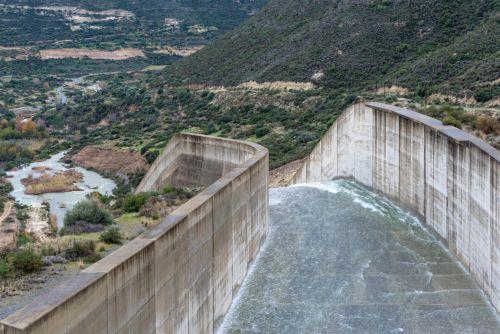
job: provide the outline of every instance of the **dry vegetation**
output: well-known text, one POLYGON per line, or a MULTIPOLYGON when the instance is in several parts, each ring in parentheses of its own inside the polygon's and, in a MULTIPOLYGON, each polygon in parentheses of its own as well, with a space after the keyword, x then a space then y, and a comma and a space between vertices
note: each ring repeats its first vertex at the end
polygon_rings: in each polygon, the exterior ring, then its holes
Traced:
POLYGON ((201 45, 198 45, 196 46, 177 47, 173 46, 166 46, 161 49, 153 51, 155 52, 153 53, 161 54, 174 55, 184 57, 190 56, 200 50, 205 46, 201 45))
POLYGON ((103 172, 107 174, 119 174, 124 175, 133 174, 147 169, 147 164, 143 157, 139 153, 130 151, 111 148, 107 148, 88 146, 83 149, 71 158, 75 163, 87 169, 91 169, 103 172))
POLYGON ((314 84, 307 82, 287 82, 283 81, 267 82, 258 83, 254 81, 249 81, 238 85, 238 88, 251 89, 259 89, 282 90, 309 90, 314 89, 314 84))
POLYGON ((64 48, 62 49, 49 49, 40 51, 40 58, 44 60, 49 59, 79 58, 87 57, 93 59, 118 60, 124 60, 129 58, 140 57, 145 58, 145 54, 142 50, 131 48, 125 48, 117 50, 112 51, 100 50, 96 50, 81 48, 83 49, 68 49, 64 48))
POLYGON ((76 191, 80 190, 76 184, 83 180, 83 174, 73 169, 69 169, 69 170, 52 175, 44 174, 39 177, 34 177, 30 175, 26 178, 22 179, 21 182, 26 188, 25 193, 28 194, 37 195, 45 193, 76 191))

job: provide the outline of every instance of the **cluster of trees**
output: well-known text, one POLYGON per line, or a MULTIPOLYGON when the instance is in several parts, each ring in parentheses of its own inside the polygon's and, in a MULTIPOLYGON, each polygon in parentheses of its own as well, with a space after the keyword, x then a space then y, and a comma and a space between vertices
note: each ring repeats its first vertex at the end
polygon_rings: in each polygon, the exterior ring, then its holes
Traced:
POLYGON ((39 126, 31 119, 24 120, 18 117, 16 117, 9 112, 5 111, 0 111, 0 167, 8 169, 15 167, 21 164, 29 162, 35 155, 37 150, 34 148, 39 146, 39 141, 43 141, 49 136, 43 126, 39 126), (36 144, 31 144, 36 142, 36 144))
POLYGON ((16 118, 10 121, 5 118, 0 120, 0 140, 30 139, 35 138, 46 137, 47 135, 43 126, 37 126, 35 122, 31 119, 22 120, 21 118, 16 118))

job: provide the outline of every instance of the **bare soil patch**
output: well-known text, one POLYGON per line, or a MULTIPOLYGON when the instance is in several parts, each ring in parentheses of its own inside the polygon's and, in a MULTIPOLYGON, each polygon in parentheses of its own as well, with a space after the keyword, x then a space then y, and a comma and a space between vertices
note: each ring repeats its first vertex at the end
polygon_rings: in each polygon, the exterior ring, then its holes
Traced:
POLYGON ((60 49, 53 49, 41 50, 39 53, 42 60, 53 59, 76 58, 80 58, 87 57, 93 59, 118 60, 124 60, 129 58, 140 57, 146 57, 143 51, 139 49, 130 48, 126 48, 112 51, 101 50, 83 49, 85 48, 79 49, 64 48, 60 49))
POLYGON ((16 247, 17 237, 17 233, 19 229, 19 225, 14 217, 12 208, 13 204, 11 201, 5 203, 3 212, 0 217, 0 254, 10 251, 16 247))

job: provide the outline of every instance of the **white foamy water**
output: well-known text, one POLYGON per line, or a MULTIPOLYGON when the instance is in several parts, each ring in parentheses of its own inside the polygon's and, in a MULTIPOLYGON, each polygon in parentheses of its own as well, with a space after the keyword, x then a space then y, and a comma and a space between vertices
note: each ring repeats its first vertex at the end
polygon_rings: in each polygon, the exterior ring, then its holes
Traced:
POLYGON ((219 333, 393 333, 500 333, 500 326, 495 314, 484 295, 467 272, 415 218, 398 208, 386 199, 367 190, 355 182, 341 180, 330 182, 298 185, 270 190, 269 234, 221 326, 219 333))

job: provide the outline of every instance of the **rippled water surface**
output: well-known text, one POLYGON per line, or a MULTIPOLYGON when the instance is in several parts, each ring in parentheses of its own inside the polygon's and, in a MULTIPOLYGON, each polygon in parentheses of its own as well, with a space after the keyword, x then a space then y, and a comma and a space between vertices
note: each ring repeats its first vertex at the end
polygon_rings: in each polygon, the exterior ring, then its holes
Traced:
POLYGON ((28 177, 31 173, 35 177, 39 176, 40 172, 34 171, 33 168, 43 166, 51 168, 46 172, 52 174, 59 171, 67 170, 67 167, 59 160, 64 156, 65 152, 61 152, 44 161, 32 163, 18 170, 8 172, 9 180, 12 184, 14 189, 11 195, 19 202, 28 205, 39 206, 45 201, 50 202, 51 211, 57 215, 58 226, 62 227, 62 224, 65 212, 77 202, 82 199, 88 194, 95 191, 105 194, 110 194, 116 185, 113 180, 105 178, 96 172, 90 171, 80 167, 74 168, 83 174, 84 177, 83 182, 77 184, 81 190, 68 192, 56 193, 50 193, 38 195, 33 195, 25 194, 25 188, 21 183, 21 179, 28 177))
POLYGON ((473 280, 463 269, 419 223, 416 219, 406 214, 388 202, 349 181, 334 181, 325 183, 270 190, 270 234, 220 329, 219 333, 500 333, 498 318, 473 280))

